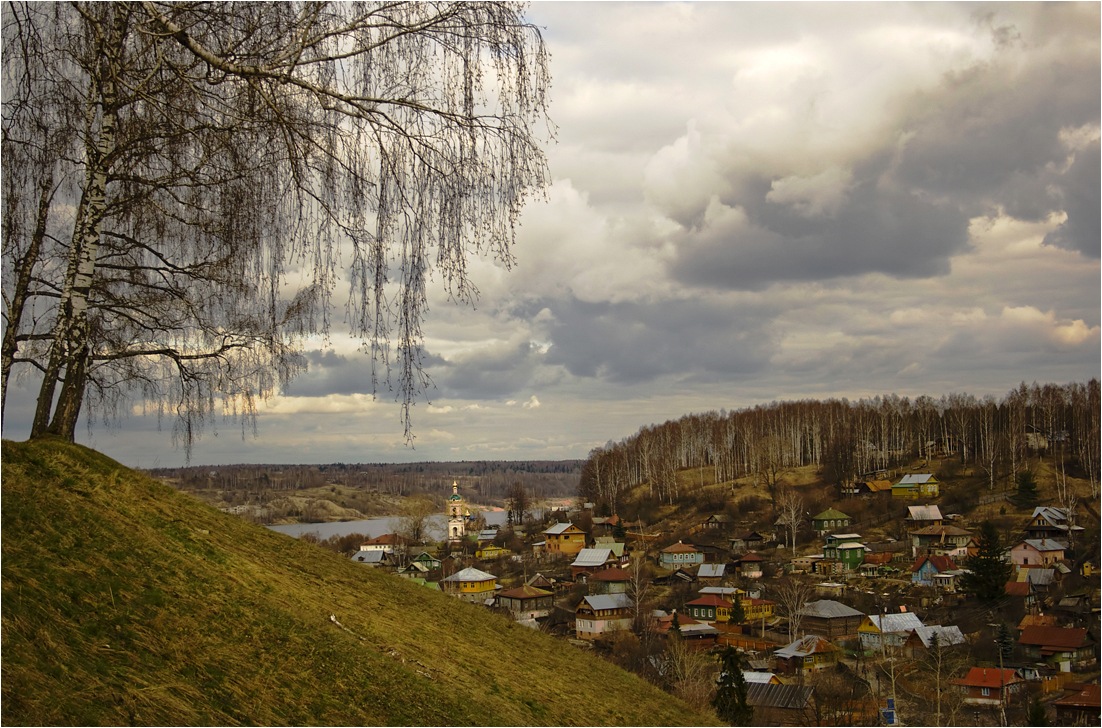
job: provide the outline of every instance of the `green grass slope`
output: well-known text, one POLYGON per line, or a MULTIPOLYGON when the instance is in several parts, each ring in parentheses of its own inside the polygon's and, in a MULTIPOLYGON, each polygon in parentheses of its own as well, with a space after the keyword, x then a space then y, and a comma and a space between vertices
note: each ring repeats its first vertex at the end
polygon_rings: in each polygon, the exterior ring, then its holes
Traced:
POLYGON ((4 724, 285 725, 636 725, 715 724, 711 711, 687 706, 639 679, 583 651, 484 610, 353 563, 327 551, 226 515, 85 448, 50 441, 2 445, 2 629, 0 718, 4 724))

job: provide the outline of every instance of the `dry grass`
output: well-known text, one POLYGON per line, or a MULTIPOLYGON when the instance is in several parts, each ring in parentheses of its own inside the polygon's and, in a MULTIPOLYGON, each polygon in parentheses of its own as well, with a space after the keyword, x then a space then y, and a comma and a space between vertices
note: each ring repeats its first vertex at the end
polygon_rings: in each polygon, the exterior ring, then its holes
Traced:
POLYGON ((714 715, 687 706, 606 662, 482 609, 371 570, 316 547, 227 516, 83 447, 45 442, 3 443, 2 564, 2 720, 4 724, 340 725, 647 725, 715 723, 714 715))

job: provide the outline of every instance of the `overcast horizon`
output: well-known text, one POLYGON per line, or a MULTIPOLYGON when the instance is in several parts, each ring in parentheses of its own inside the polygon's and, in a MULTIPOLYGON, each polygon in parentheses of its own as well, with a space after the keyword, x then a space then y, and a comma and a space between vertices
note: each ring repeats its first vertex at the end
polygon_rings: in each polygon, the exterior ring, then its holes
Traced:
MULTIPOLYGON (((203 434, 193 449, 191 465, 580 459, 599 446, 684 414, 786 400, 964 394, 1003 396, 1018 384, 1083 382, 1100 376, 1100 7, 1098 3, 536 3, 527 16, 542 29, 552 57, 551 113, 558 140, 547 149, 553 182, 546 200, 530 201, 520 222, 512 271, 486 259, 471 262, 480 297, 474 308, 454 305, 434 288, 425 324, 426 370, 437 387, 412 409, 415 449, 405 446, 400 408, 385 390, 372 400, 369 361, 340 335, 308 352, 310 370, 259 409, 257 438, 229 422, 203 434)), ((183 466, 185 452, 172 446, 171 425, 134 414, 110 429, 78 427, 77 440, 136 468, 183 466)), ((10 393, 4 437, 24 440, 33 411, 32 383, 10 393)))

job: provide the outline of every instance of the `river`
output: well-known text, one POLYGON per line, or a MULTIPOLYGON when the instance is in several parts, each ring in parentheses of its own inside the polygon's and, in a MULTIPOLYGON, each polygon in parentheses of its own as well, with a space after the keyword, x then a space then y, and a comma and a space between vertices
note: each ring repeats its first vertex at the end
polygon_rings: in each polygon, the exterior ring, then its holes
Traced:
MULTIPOLYGON (((369 538, 374 538, 384 534, 394 532, 398 527, 401 516, 393 516, 358 520, 320 523, 301 523, 267 526, 273 530, 298 538, 304 534, 313 533, 321 540, 336 536, 341 536, 357 533, 363 534, 369 538)), ((428 533, 431 538, 442 539, 445 533, 445 515, 436 514, 429 517, 428 533)), ((481 514, 485 519, 488 526, 503 525, 507 519, 507 512, 502 511, 483 511, 481 514)))

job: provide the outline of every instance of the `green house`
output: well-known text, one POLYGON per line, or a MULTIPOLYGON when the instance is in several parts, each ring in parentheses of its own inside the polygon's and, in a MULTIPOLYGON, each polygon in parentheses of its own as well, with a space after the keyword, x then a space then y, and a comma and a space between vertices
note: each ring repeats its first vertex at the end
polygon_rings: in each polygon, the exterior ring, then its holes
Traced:
POLYGON ((820 537, 838 529, 850 527, 852 521, 851 517, 831 507, 812 518, 812 528, 820 537))

